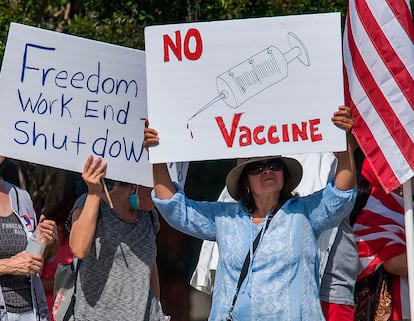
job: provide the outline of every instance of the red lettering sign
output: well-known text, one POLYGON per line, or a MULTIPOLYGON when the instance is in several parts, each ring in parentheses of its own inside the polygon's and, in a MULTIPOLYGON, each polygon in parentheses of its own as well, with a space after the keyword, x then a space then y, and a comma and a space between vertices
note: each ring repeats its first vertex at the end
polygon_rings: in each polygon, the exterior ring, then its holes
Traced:
POLYGON ((235 113, 230 128, 227 129, 223 119, 221 116, 215 117, 217 123, 227 147, 232 148, 237 135, 238 133, 238 142, 240 147, 249 146, 253 144, 259 145, 270 144, 277 144, 281 141, 281 137, 283 142, 292 142, 305 141, 309 140, 313 142, 322 140, 322 136, 318 131, 319 129, 320 119, 312 119, 307 121, 303 121, 299 123, 281 124, 281 131, 279 134, 276 125, 272 125, 267 128, 263 125, 258 125, 254 128, 244 125, 239 125, 243 113, 235 113))
POLYGON ((184 44, 182 44, 182 39, 180 30, 175 31, 175 41, 171 39, 169 35, 163 35, 164 58, 164 62, 170 62, 170 49, 178 61, 182 61, 182 53, 184 50, 184 56, 189 60, 197 60, 201 57, 203 48, 203 44, 200 32, 194 28, 190 28, 186 33, 184 40, 184 44), (191 52, 190 46, 190 42, 192 39, 194 42, 194 48, 191 52))
POLYGON ((215 118, 224 139, 227 145, 230 149, 233 145, 236 132, 239 121, 242 115, 242 113, 237 113, 239 114, 234 114, 233 120, 231 126, 230 135, 229 133, 226 129, 226 127, 223 120, 221 116, 219 116, 215 118))
POLYGON ((164 45, 164 62, 166 62, 170 61, 169 52, 169 47, 180 62, 182 60, 181 45, 181 35, 180 31, 176 31, 175 34, 175 44, 173 41, 168 35, 163 35, 164 45))
POLYGON ((189 29, 185 37, 184 42, 184 54, 188 60, 198 60, 200 57, 202 53, 203 46, 201 36, 198 30, 193 28, 189 29), (195 42, 195 48, 194 52, 190 52, 190 48, 189 44, 192 37, 193 38, 195 42))
POLYGON ((315 133, 320 129, 316 126, 320 124, 320 119, 312 119, 314 120, 309 120, 309 124, 311 137, 311 141, 321 141, 322 139, 322 135, 318 133, 315 133))

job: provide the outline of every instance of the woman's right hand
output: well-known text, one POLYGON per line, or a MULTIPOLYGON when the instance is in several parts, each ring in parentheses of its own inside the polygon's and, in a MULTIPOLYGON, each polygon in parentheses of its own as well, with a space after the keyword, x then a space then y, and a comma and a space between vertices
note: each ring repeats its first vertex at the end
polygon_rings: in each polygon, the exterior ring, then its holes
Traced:
POLYGON ((158 144, 159 142, 158 132, 154 129, 153 128, 149 128, 149 123, 148 118, 145 122, 144 135, 144 139, 143 143, 144 147, 147 151, 150 146, 154 144, 158 144))
POLYGON ((94 238, 97 219, 99 215, 99 207, 101 199, 103 186, 102 181, 105 176, 107 167, 107 163, 103 161, 101 157, 94 158, 92 155, 89 155, 85 163, 82 177, 88 188, 88 193, 83 208, 75 208, 72 213, 72 226, 69 238, 69 244, 73 254, 78 258, 81 259, 85 258, 89 253, 94 238))
POLYGON ((89 155, 85 163, 83 172, 82 177, 86 185, 87 185, 89 194, 93 194, 100 195, 102 190, 102 185, 101 181, 105 176, 107 167, 107 163, 103 161, 101 157, 98 157, 94 159, 92 155, 89 155))
POLYGON ((6 266, 5 271, 6 273, 1 274, 23 275, 27 275, 27 276, 39 274, 40 275, 42 270, 43 264, 43 257, 38 254, 29 253, 25 251, 23 251, 7 259, 4 259, 5 263, 1 265, 6 266))
MULTIPOLYGON (((153 164, 153 183, 155 193, 158 198, 163 199, 170 199, 177 190, 175 186, 172 182, 166 163, 159 163, 157 164, 153 164)), ((148 127, 149 123, 148 118, 145 122, 144 137, 143 143, 144 147, 148 152, 148 148, 152 145, 160 143, 159 142, 158 132, 154 129, 148 127)))

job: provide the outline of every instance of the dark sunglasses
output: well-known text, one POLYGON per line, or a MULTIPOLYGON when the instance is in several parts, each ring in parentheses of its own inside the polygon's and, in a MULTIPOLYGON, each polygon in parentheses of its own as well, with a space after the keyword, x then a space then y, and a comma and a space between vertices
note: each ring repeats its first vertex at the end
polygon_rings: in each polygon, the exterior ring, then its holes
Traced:
POLYGON ((273 159, 274 160, 269 160, 265 162, 257 162, 247 165, 246 168, 247 173, 252 175, 256 175, 264 172, 266 168, 270 169, 272 171, 278 171, 283 170, 284 166, 283 162, 282 161, 273 159))

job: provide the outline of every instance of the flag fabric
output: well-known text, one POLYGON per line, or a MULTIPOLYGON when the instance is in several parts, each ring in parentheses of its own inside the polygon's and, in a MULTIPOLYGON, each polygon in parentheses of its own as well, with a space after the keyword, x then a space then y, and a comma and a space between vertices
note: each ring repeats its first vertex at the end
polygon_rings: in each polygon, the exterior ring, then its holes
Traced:
POLYGON ((354 135, 359 145, 375 171, 384 190, 388 193, 410 179, 414 174, 414 25, 409 0, 349 0, 343 40, 345 99, 345 103, 352 108, 354 117, 354 135))
MULTIPOLYGON (((399 195, 395 193, 386 193, 379 183, 371 168, 366 161, 364 161, 362 171, 363 176, 371 183, 372 187, 371 193, 366 204, 357 217, 353 226, 353 230, 361 265, 360 273, 357 278, 358 281, 372 274, 386 261, 398 256, 406 253, 406 243, 404 209, 404 199, 399 195)), ((392 275, 392 320, 401 320, 410 318, 409 285, 407 276, 392 275)))

